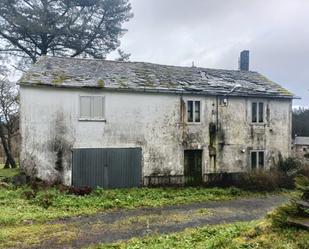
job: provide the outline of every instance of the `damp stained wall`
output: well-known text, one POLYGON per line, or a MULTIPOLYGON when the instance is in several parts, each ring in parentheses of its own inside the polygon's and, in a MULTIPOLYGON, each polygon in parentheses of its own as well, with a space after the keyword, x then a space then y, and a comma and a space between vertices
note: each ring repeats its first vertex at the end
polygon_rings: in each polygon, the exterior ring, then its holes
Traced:
POLYGON ((266 154, 266 167, 271 167, 278 161, 279 157, 286 157, 290 155, 291 149, 291 100, 266 98, 262 99, 254 99, 242 97, 229 97, 227 106, 220 105, 220 101, 214 96, 168 94, 107 91, 95 89, 70 89, 51 87, 35 87, 21 86, 20 92, 21 98, 21 134, 22 138, 21 167, 29 174, 47 181, 57 181, 71 185, 72 153, 73 148, 119 148, 142 147, 142 158, 143 176, 154 174, 183 175, 184 169, 184 149, 203 149, 203 174, 226 172, 241 172, 250 170, 250 150, 264 150, 266 154), (94 96, 92 95, 105 96, 105 122, 99 121, 79 121, 79 96, 94 96), (188 100, 201 100, 201 122, 197 124, 190 124, 186 122, 187 109, 186 104, 188 100), (262 125, 251 124, 251 101, 264 101, 266 123, 262 125), (210 125, 214 125, 215 131, 213 138, 209 130, 210 125))

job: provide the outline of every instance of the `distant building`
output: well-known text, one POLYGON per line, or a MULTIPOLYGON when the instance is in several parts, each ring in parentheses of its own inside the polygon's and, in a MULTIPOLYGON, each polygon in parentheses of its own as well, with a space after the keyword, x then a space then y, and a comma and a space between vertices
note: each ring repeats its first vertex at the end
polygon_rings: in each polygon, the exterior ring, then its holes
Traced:
POLYGON ((293 149, 294 149, 294 154, 296 157, 303 158, 307 153, 309 156, 309 137, 304 137, 298 136, 296 137, 295 137, 293 149))

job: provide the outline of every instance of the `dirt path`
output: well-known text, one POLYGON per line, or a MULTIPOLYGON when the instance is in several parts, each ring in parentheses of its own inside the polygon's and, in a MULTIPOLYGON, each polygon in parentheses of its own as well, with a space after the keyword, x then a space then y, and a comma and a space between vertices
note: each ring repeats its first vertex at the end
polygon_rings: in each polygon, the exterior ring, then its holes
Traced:
POLYGON ((143 236, 154 233, 167 233, 180 231, 186 228, 192 227, 196 227, 208 224, 213 224, 228 223, 240 221, 249 221, 258 219, 264 217, 266 213, 288 200, 283 196, 273 196, 265 198, 255 198, 239 200, 200 203, 158 208, 149 208, 130 210, 121 210, 84 217, 70 218, 51 223, 52 224, 64 224, 66 229, 73 232, 69 242, 55 237, 34 248, 81 248, 93 244, 114 242, 120 240, 125 240, 139 236, 143 236))

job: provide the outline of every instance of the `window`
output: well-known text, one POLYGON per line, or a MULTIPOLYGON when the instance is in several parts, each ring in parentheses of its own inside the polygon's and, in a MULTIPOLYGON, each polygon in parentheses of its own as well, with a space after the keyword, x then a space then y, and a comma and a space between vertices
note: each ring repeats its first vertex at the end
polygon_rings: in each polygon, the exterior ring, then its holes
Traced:
POLYGON ((265 162, 265 155, 264 151, 251 151, 251 168, 253 169, 257 169, 257 168, 261 169, 264 168, 265 162))
POLYGON ((187 121, 190 123, 200 123, 201 121, 201 105, 200 101, 188 101, 187 104, 187 121))
POLYGON ((264 103, 262 102, 252 102, 252 123, 264 123, 264 103))
POLYGON ((80 99, 80 119, 85 120, 104 120, 104 104, 105 100, 103 96, 81 96, 80 99))

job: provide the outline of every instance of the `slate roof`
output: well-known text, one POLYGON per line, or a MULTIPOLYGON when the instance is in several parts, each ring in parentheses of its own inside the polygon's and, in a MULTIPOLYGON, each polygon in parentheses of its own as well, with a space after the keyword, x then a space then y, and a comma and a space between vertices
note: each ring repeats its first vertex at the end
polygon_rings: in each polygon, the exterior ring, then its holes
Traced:
POLYGON ((299 136, 295 137, 295 139, 294 144, 297 145, 309 145, 309 137, 297 137, 299 136))
POLYGON ((293 98, 294 95, 279 85, 271 81, 264 76, 256 72, 231 70, 211 69, 195 67, 189 67, 171 66, 140 62, 121 62, 102 60, 70 58, 48 57, 44 56, 23 75, 19 82, 20 85, 25 85, 36 86, 40 85, 57 87, 90 88, 99 88, 129 91, 156 92, 179 93, 190 93, 208 95, 219 95, 230 94, 236 96, 253 96, 266 97, 293 98), (236 85, 240 85, 231 94, 230 92, 236 85))

